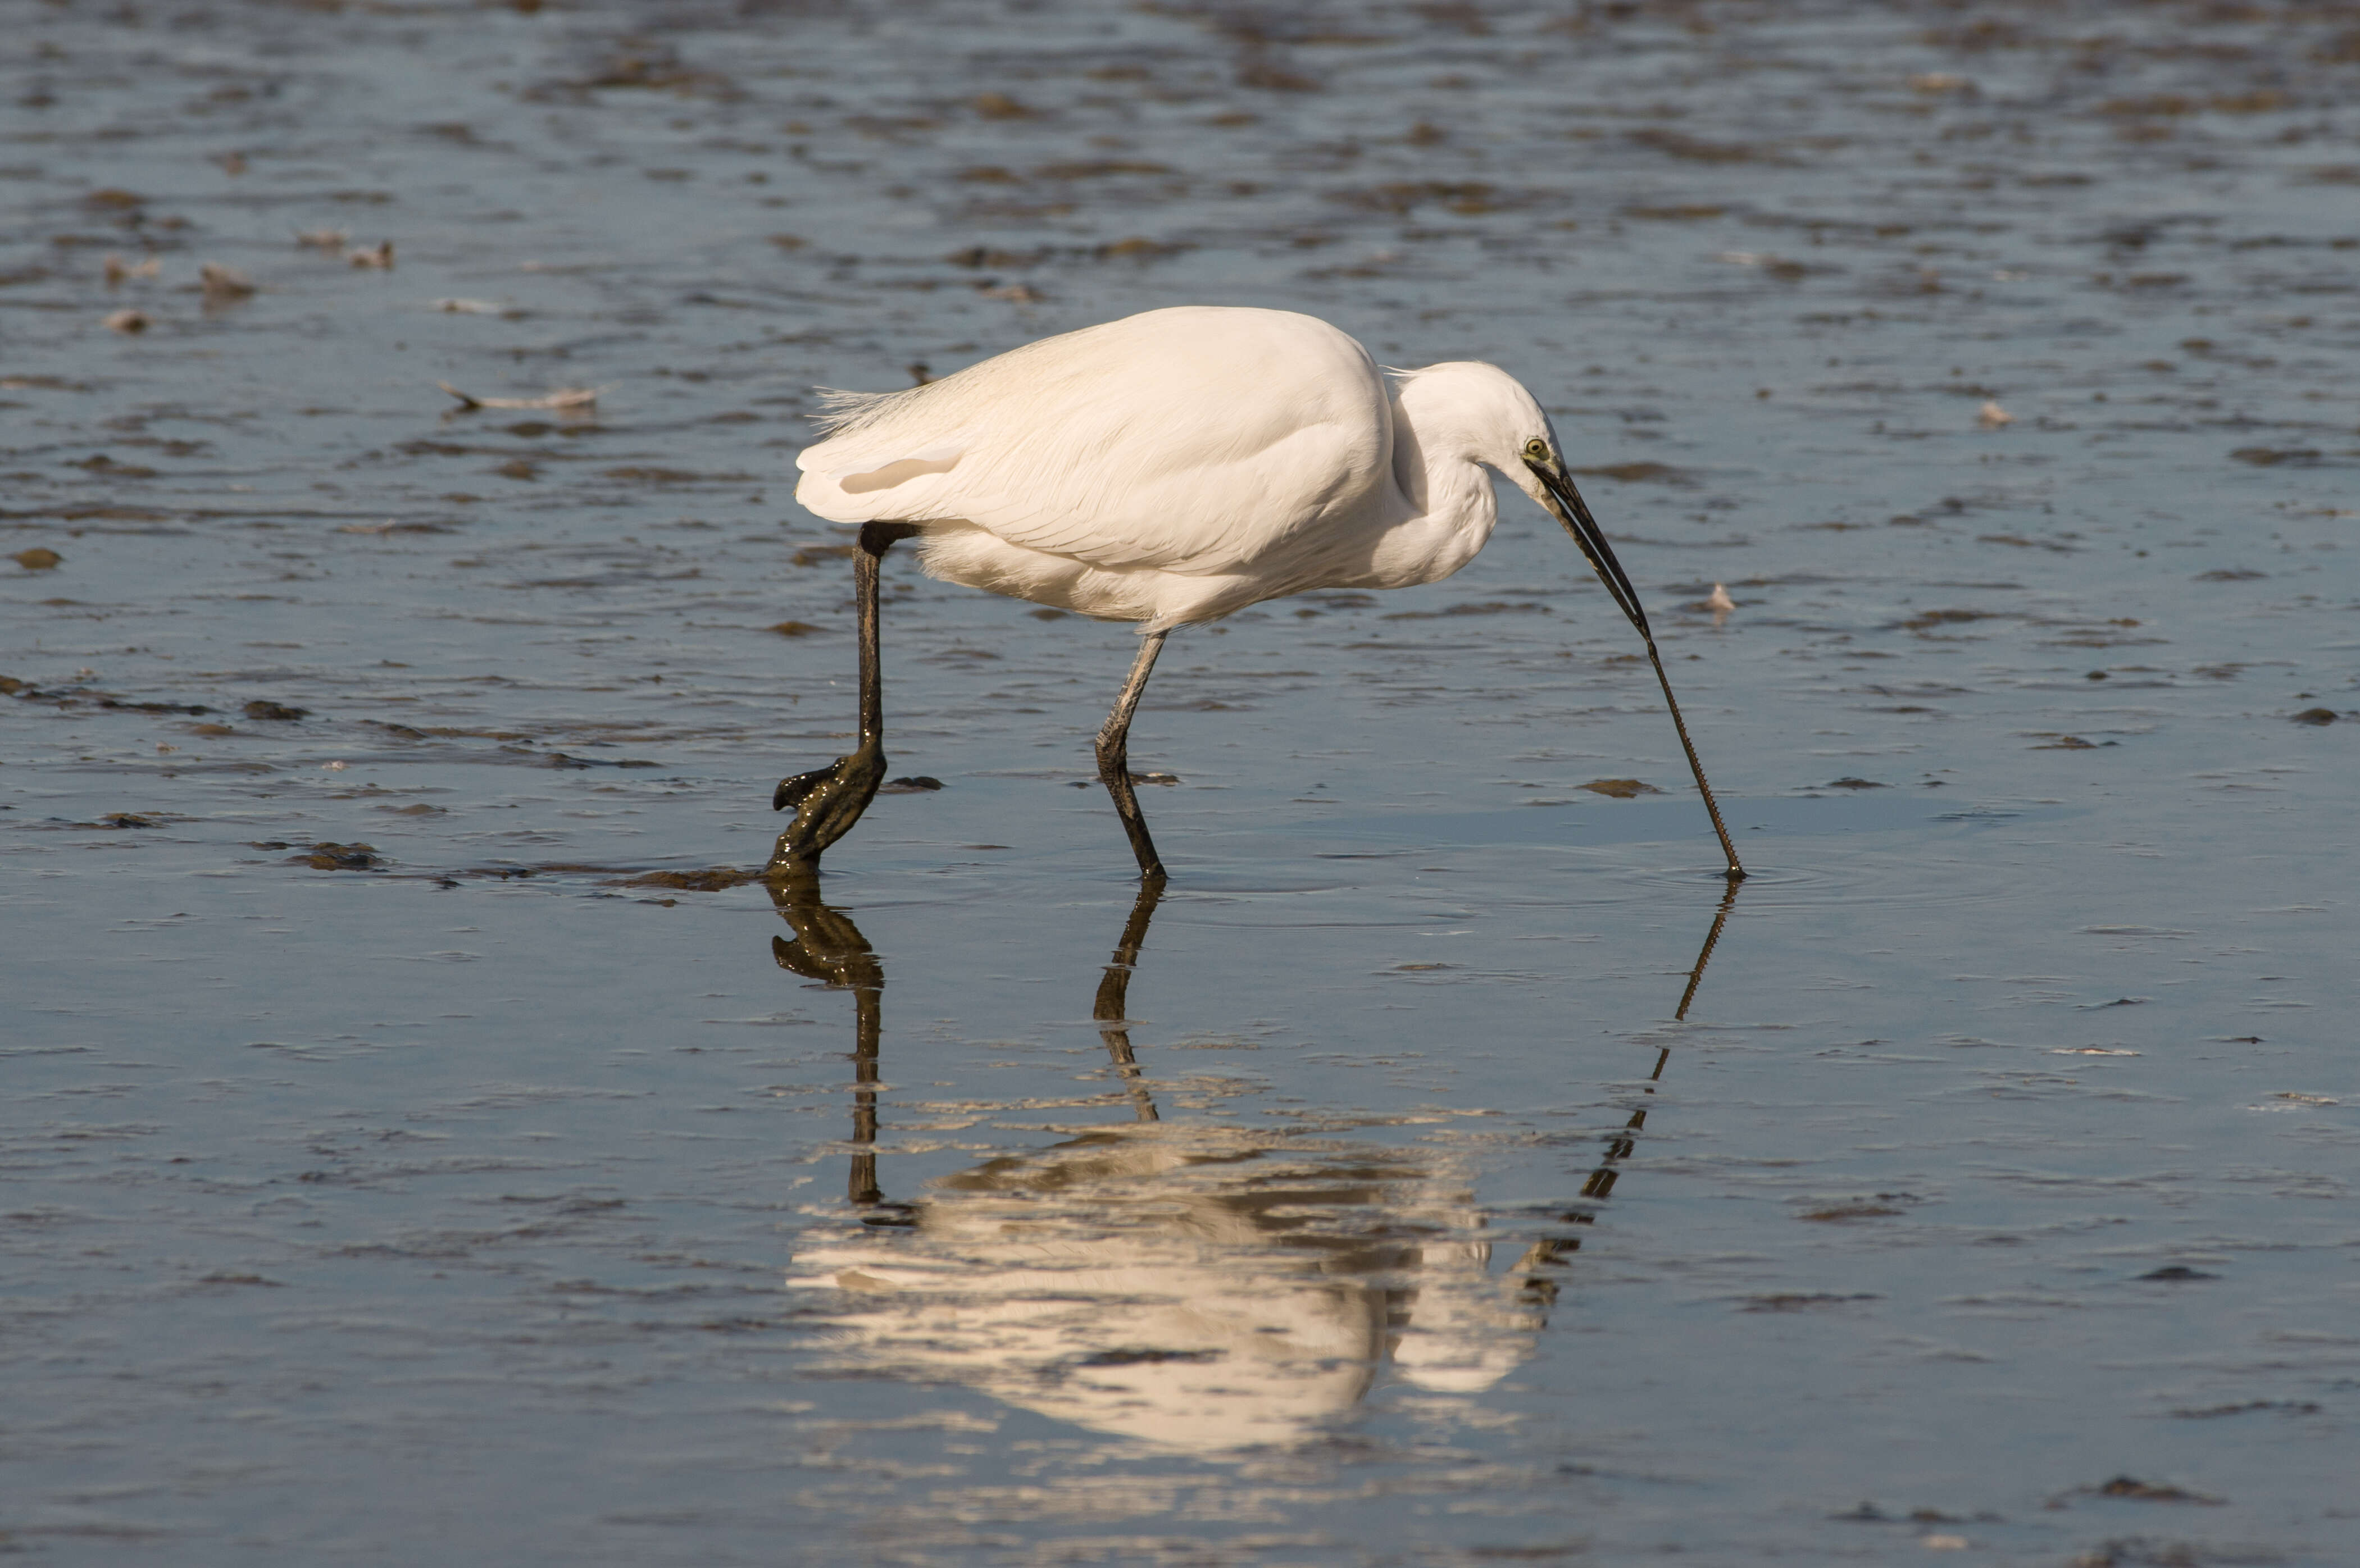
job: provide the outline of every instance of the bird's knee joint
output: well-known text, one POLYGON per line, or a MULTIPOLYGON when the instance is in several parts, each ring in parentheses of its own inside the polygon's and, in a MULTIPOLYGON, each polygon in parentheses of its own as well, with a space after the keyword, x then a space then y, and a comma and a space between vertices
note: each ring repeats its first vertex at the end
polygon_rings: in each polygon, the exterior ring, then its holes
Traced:
POLYGON ((905 522, 869 522, 862 525, 858 537, 859 547, 871 557, 880 559, 895 543, 921 533, 923 529, 919 524, 905 522))

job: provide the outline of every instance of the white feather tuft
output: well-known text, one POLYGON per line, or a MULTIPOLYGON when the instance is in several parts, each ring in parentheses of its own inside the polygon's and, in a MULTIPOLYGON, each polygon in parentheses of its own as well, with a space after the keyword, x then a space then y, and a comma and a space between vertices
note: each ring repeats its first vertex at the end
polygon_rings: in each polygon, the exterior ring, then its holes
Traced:
POLYGON ((809 417, 824 436, 839 435, 871 425, 890 412, 893 407, 922 388, 911 388, 888 392, 867 392, 828 387, 814 387, 825 411, 809 417))

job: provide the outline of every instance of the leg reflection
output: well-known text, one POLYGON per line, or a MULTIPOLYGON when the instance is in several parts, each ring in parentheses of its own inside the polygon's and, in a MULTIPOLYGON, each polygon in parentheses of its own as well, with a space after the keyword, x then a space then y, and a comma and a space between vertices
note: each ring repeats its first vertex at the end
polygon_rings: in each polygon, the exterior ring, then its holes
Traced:
MULTIPOLYGON (((831 986, 854 992, 856 1010, 854 1117, 851 1141, 855 1146, 847 1184, 848 1201, 867 1208, 884 1207, 876 1172, 877 1108, 883 971, 872 949, 849 916, 821 902, 816 872, 804 872, 765 878, 774 905, 794 931, 794 941, 773 936, 772 953, 779 966, 831 986)), ((895 1223, 880 1214, 873 1223, 895 1223)))
POLYGON ((1098 989, 1092 1011, 1111 1060, 1133 1103, 1136 1121, 1160 1121, 1156 1106, 1142 1077, 1131 1040, 1127 1013, 1127 987, 1141 954, 1152 919, 1163 894, 1161 878, 1144 878, 1128 920, 1098 989))

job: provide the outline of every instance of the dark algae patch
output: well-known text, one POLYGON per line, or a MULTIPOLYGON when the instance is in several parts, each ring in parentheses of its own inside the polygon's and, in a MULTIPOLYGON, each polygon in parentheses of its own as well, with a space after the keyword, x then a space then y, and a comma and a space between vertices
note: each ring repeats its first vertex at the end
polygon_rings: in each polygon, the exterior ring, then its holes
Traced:
POLYGON ((389 863, 371 844, 321 842, 291 859, 292 863, 304 865, 319 870, 374 870, 382 868, 389 863))
POLYGON ((2119 1475, 2089 1490, 2090 1496, 2147 1502, 2182 1503, 2220 1506, 2224 1500, 2169 1484, 2146 1481, 2127 1475, 2119 1475))
POLYGON ((709 892, 723 891, 759 880, 760 871, 734 868, 714 868, 695 871, 652 871, 627 878, 626 886, 661 887, 686 891, 709 892))

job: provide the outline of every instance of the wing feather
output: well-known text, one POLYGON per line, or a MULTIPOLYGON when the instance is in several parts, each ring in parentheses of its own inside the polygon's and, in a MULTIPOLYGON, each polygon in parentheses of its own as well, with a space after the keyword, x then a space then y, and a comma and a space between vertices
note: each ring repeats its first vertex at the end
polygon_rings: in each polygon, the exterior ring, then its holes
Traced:
POLYGON ((1016 544, 1110 570, 1232 571, 1391 482, 1392 426, 1385 380, 1359 343, 1315 318, 1274 310, 1186 307, 1147 313, 1030 344, 923 387, 884 395, 832 394, 827 438, 801 453, 798 501, 833 521, 962 519, 1016 544))

